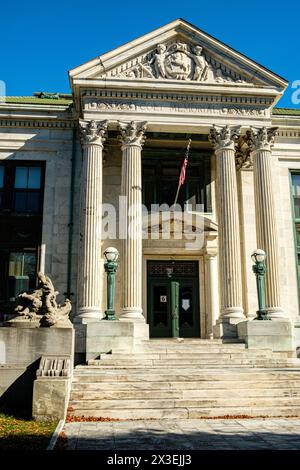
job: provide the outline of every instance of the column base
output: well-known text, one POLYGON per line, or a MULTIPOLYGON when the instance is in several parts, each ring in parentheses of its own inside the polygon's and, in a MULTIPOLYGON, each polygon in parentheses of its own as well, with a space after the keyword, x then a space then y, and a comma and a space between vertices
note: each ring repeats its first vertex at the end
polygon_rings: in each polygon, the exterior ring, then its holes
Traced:
POLYGON ((281 307, 267 307, 266 310, 269 317, 273 320, 288 320, 288 317, 281 307))
POLYGON ((116 353, 134 354, 135 346, 142 344, 149 339, 149 325, 140 322, 126 321, 104 321, 88 322, 85 324, 79 324, 75 325, 75 335, 76 339, 75 344, 75 364, 84 363, 92 359, 99 359, 101 354, 116 353))
POLYGON ((227 317, 223 316, 217 320, 216 325, 213 326, 213 337, 215 338, 233 340, 238 338, 237 325, 240 322, 245 320, 245 316, 233 317, 227 317))
POLYGON ((227 307, 222 309, 220 318, 223 319, 245 319, 245 317, 243 313, 243 309, 240 307, 227 307))
POLYGON ((98 307, 85 307, 79 309, 77 314, 74 318, 73 322, 75 323, 79 323, 84 324, 89 322, 93 322, 102 320, 104 317, 104 315, 98 307))
POLYGON ((121 314, 119 318, 120 321, 125 321, 123 320, 129 321, 127 320, 132 321, 136 322, 136 321, 145 323, 145 318, 143 315, 143 311, 141 308, 133 307, 126 307, 122 309, 121 314))
POLYGON ((265 321, 254 320, 241 322, 237 325, 238 337, 246 344, 246 348, 250 349, 261 348, 268 348, 274 351, 279 352, 283 351, 290 352, 291 356, 295 356, 294 328, 292 324, 289 320, 281 321, 265 321))

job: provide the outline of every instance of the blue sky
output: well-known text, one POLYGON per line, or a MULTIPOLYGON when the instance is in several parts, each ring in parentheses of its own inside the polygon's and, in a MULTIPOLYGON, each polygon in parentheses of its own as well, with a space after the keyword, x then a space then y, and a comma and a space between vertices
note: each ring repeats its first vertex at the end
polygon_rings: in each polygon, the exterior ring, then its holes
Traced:
MULTIPOLYGON (((61 92, 70 92, 67 71, 105 52, 180 17, 185 19, 220 40, 292 82, 300 79, 299 46, 299 33, 300 1, 292 1, 281 4, 268 0, 253 0, 245 3, 235 0, 222 1, 218 0, 203 1, 199 0, 142 0, 121 1, 117 0, 95 1, 74 0, 28 1, 13 0, 3 3, 0 10, 2 20, 0 30, 1 46, 0 79, 6 81, 6 95, 31 95, 36 91, 61 92)), ((293 90, 289 88, 279 103, 279 106, 300 107, 290 101, 293 90)))

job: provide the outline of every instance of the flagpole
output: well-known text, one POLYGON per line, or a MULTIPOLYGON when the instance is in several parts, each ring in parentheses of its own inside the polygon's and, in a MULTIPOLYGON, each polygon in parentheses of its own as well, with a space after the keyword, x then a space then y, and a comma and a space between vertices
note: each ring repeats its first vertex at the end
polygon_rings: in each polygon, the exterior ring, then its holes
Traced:
POLYGON ((179 182, 176 195, 174 203, 174 207, 176 205, 180 189, 181 186, 180 181, 179 182))
MULTIPOLYGON (((179 181, 176 195, 174 203, 174 207, 176 205, 179 194, 180 188, 181 186, 180 179, 179 177, 179 181)), ((185 155, 185 158, 188 157, 189 151, 191 144, 191 140, 192 142, 191 137, 188 141, 187 147, 185 155)))

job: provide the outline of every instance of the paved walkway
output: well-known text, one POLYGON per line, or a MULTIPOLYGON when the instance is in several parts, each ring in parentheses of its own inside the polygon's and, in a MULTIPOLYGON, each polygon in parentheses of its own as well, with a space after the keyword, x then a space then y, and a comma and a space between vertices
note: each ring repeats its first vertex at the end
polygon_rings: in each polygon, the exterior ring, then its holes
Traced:
POLYGON ((67 449, 90 450, 225 450, 268 450, 272 449, 279 450, 300 450, 300 419, 290 418, 280 419, 232 419, 226 420, 218 419, 154 420, 102 422, 82 422, 65 424, 64 431, 68 438, 67 449))

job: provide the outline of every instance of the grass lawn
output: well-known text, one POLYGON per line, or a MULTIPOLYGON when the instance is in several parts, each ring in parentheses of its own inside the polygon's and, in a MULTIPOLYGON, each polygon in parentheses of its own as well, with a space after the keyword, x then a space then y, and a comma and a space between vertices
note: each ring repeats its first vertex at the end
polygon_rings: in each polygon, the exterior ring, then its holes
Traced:
POLYGON ((41 450, 46 449, 58 422, 42 422, 31 420, 26 420, 5 415, 0 413, 0 450, 41 450))

